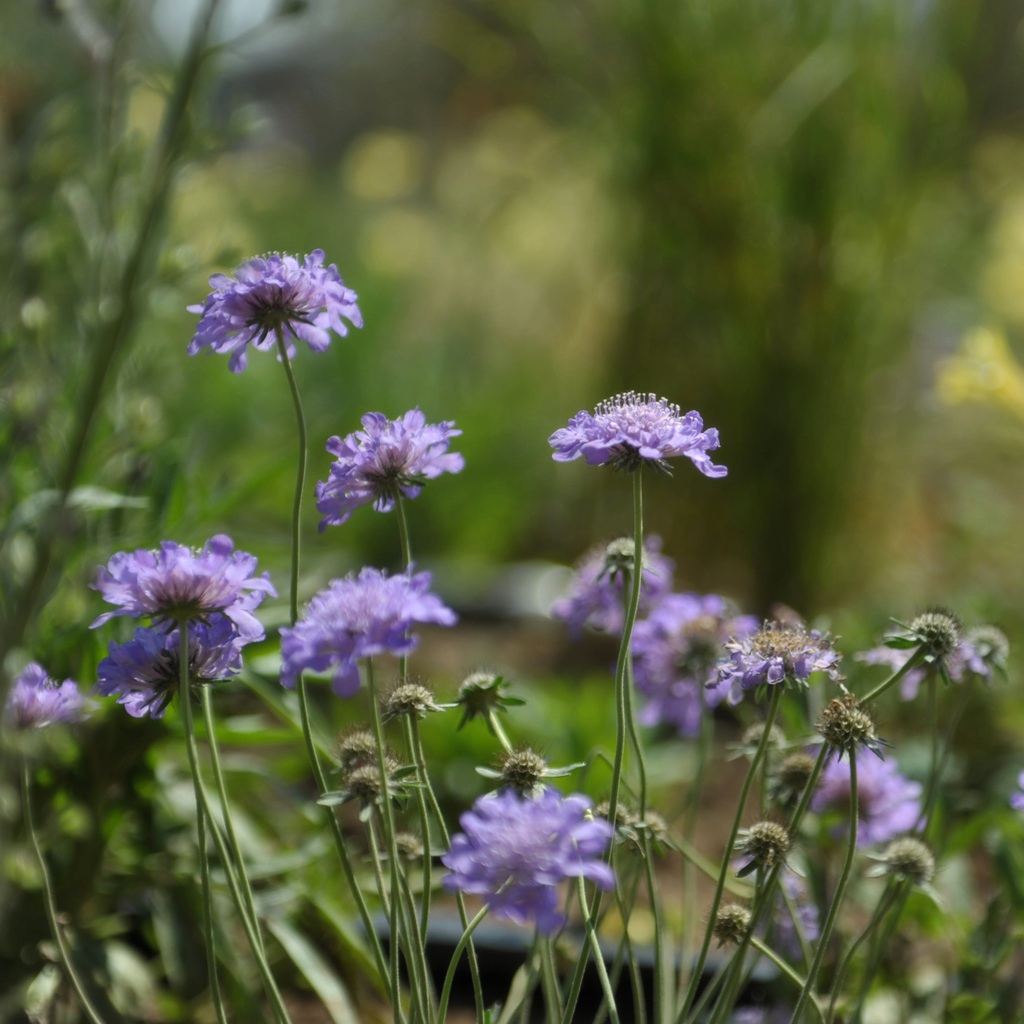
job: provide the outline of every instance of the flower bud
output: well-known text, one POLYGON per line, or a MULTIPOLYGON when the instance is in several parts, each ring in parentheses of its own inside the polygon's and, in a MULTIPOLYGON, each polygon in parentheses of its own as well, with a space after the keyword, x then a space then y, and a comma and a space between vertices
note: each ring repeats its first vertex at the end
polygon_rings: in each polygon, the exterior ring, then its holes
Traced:
POLYGON ((763 820, 752 825, 740 833, 739 851, 751 859, 739 872, 740 876, 748 874, 756 868, 771 868, 784 861, 791 847, 791 840, 787 829, 780 823, 769 820, 763 820))
POLYGON ((714 924, 713 931, 715 937, 718 941, 719 946, 739 944, 750 924, 751 918, 750 912, 747 908, 737 904, 725 904, 719 908, 714 924))

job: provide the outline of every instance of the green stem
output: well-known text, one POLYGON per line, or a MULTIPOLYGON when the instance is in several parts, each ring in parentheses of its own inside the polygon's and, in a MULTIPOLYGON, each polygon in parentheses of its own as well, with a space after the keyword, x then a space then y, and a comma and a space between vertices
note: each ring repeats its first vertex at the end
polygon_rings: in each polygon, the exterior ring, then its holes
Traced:
MULTIPOLYGON (((395 505, 396 518, 398 524, 403 572, 409 573, 412 564, 410 538, 406 513, 401 492, 397 490, 395 505)), ((399 658, 399 676, 401 684, 408 681, 408 654, 402 654, 399 658)))
POLYGON ((760 740, 743 782, 729 837, 724 852, 702 946, 691 975, 685 998, 679 1012, 679 1017, 684 1018, 695 996, 710 948, 715 923, 725 887, 726 879, 731 867, 730 859, 740 828, 748 796, 759 766, 765 755, 784 687, 780 684, 772 687, 772 694, 768 713, 760 740))
POLYGON ((862 931, 850 945, 839 965, 835 977, 832 982, 832 993, 828 1007, 827 1018, 828 1024, 833 1024, 838 999, 844 980, 858 948, 873 932, 895 901, 900 890, 900 884, 891 876, 870 920, 862 931))
POLYGON ((416 767, 419 785, 416 790, 416 800, 421 826, 421 831, 425 854, 423 858, 422 879, 423 892, 422 894, 420 928, 421 938, 424 944, 427 940, 432 889, 432 868, 430 852, 433 847, 425 784, 422 777, 426 775, 426 765, 421 766, 416 754, 415 743, 412 730, 412 721, 416 715, 405 715, 403 719, 403 729, 410 758, 416 767))
POLYGON ((487 720, 488 724, 504 750, 508 753, 513 752, 513 747, 500 721, 498 714, 492 709, 488 709, 487 714, 487 720))
MULTIPOLYGON (((584 926, 608 1009, 609 1018, 613 1024, 619 1024, 619 1018, 613 989, 612 989, 598 940, 591 912, 588 908, 584 881, 582 877, 578 879, 577 890, 584 926)), ((568 1024, 567 1020, 563 1016, 563 1024, 568 1024)), ((571 1020, 571 1010, 569 1010, 569 1020, 571 1020)))
POLYGON ((923 648, 917 648, 910 656, 907 661, 888 678, 873 689, 860 700, 863 705, 875 700, 883 693, 913 669, 919 667, 925 657, 927 651, 923 648))
POLYGON ((856 751, 849 751, 848 756, 850 771, 850 813, 849 836, 846 856, 833 898, 824 924, 818 937, 815 955, 808 973, 807 979, 793 1014, 793 1024, 799 1024, 802 1013, 808 1001, 812 996, 815 983, 826 954, 829 941, 836 924, 856 856, 859 812, 856 751))
POLYGON ((447 1009, 458 962, 463 952, 470 941, 472 934, 488 912, 489 907, 485 904, 467 925, 454 950, 444 981, 439 1002, 437 1021, 444 1022, 447 1018, 447 1009))
POLYGON ((549 939, 538 937, 538 952, 541 968, 541 982, 545 1004, 545 1012, 547 1024, 559 1024, 563 1010, 561 997, 555 969, 553 948, 549 939))
MULTIPOLYGON (((446 849, 450 849, 451 843, 450 835, 446 826, 440 805, 428 774, 419 729, 419 722, 414 716, 410 721, 413 746, 413 753, 418 779, 426 794, 430 807, 446 849)), ((482 1021, 485 1013, 485 1007, 478 961, 474 944, 470 937, 467 948, 467 957, 471 974, 478 1021, 482 1021)), ((468 928, 469 922, 464 896, 461 891, 456 891, 456 901, 462 929, 468 928)), ((425 844, 425 857, 431 857, 431 848, 425 844)))
POLYGON ((56 943, 61 964, 79 1001, 81 1009, 92 1024, 104 1024, 103 1018, 93 1005, 73 965, 71 952, 60 926, 51 876, 38 838, 32 809, 31 778, 27 760, 23 760, 22 782, 25 817, 30 840, 38 862, 42 880, 46 915, 53 938, 56 943))
POLYGON ((189 670, 190 657, 189 653, 188 620, 184 618, 179 621, 179 698, 185 729, 186 751, 193 782, 197 823, 197 838, 203 898, 203 917, 208 971, 212 997, 219 1024, 225 1024, 227 1020, 218 978, 212 903, 212 894, 206 836, 206 824, 209 819, 204 811, 204 801, 192 712, 189 670))
MULTIPOLYGON (((773 950, 758 938, 755 936, 750 939, 750 944, 760 953, 776 965, 781 972, 794 982, 797 987, 802 989, 806 988, 806 980, 790 965, 773 950)), ((819 1021, 824 1021, 824 1016, 819 1001, 812 994, 810 1001, 817 1014, 819 1021)))
POLYGON ((291 547, 289 595, 290 605, 290 624, 294 626, 298 618, 298 583, 299 573, 302 499, 305 483, 307 460, 307 429, 300 395, 285 343, 282 330, 279 326, 275 332, 279 355, 286 374, 297 423, 298 441, 298 458, 291 524, 291 547))

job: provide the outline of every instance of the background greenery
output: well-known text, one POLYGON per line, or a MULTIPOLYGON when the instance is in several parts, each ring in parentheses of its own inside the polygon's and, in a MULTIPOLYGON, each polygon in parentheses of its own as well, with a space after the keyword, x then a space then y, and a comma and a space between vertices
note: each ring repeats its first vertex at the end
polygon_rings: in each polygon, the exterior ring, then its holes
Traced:
MULTIPOLYGON (((222 358, 184 356, 208 278, 263 250, 324 250, 359 296, 367 327, 295 362, 310 425, 311 478, 327 475, 326 437, 351 432, 367 409, 395 415, 418 403, 430 419, 456 419, 468 467, 415 506, 413 549, 477 633, 462 650, 436 653, 442 687, 479 662, 496 660, 527 673, 584 666, 544 634, 549 670, 517 632, 495 636, 493 624, 542 610, 537 562, 568 563, 628 523, 629 489, 608 473, 552 463, 546 437, 578 410, 625 388, 662 393, 721 429, 728 479, 708 483, 686 467, 648 487, 648 527, 664 536, 682 586, 722 590, 759 615, 778 600, 837 627, 848 651, 871 643, 889 619, 937 602, 1021 636, 1024 578, 1019 509, 1024 498, 1024 376, 1016 360, 1024 314, 1024 3, 935 0, 920 3, 603 0, 557 5, 542 1, 223 5, 213 30, 218 43, 174 122, 193 4, 78 1, 4 6, 0 14, 0 294, 0 566, 4 603, 8 676, 31 656, 88 686, 104 648, 86 627, 99 611, 88 581, 113 550, 227 531, 284 585, 295 444, 284 377, 274 360, 256 355, 237 377, 222 358), (67 508, 51 521, 87 380, 107 343, 112 357, 67 508), (44 542, 51 556, 31 601, 23 600, 44 542)), ((66 786, 83 785, 84 835, 102 831, 106 788, 119 776, 145 796, 160 771, 150 732, 110 715, 88 743, 125 750, 126 762, 97 775, 68 756, 66 786)), ((309 502, 303 583, 307 593, 351 566, 397 562, 392 521, 368 513, 318 536, 309 502)), ((972 712, 981 748, 964 743, 965 775, 997 792, 1019 762, 1024 709, 1012 688, 972 712)), ((297 762, 281 774, 302 785, 297 762)))

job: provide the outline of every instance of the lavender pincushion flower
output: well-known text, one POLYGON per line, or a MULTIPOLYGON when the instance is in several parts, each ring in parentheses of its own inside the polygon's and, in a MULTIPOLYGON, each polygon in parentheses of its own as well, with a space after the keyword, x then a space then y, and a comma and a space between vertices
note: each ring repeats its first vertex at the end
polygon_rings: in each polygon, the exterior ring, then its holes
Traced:
POLYGON ((591 800, 578 794, 564 798, 550 787, 538 796, 524 798, 507 789, 481 798, 459 819, 463 831, 452 837, 451 849, 440 860, 452 873, 444 878, 445 888, 483 897, 492 913, 523 925, 534 919, 539 932, 550 935, 564 924, 565 918, 558 908, 558 884, 569 878, 584 877, 607 891, 614 885, 614 873, 602 858, 614 831, 609 821, 590 816, 591 800))
POLYGON ((48 676, 44 668, 36 662, 30 662, 15 679, 7 699, 4 711, 4 720, 16 730, 27 730, 57 723, 73 723, 85 716, 85 702, 74 680, 66 680, 60 683, 48 676))
POLYGON ((568 426, 555 431, 548 441, 555 450, 553 457, 556 461, 570 461, 582 455, 588 464, 599 465, 609 463, 619 469, 636 470, 646 463, 668 472, 667 458, 687 456, 704 475, 717 478, 727 476, 726 467, 713 464, 707 453, 721 445, 717 429, 704 430, 701 416, 695 411, 682 415, 678 406, 652 394, 641 395, 629 391, 597 404, 593 415, 584 410, 569 420, 568 426))
POLYGON ((451 420, 428 425, 421 411, 416 407, 392 422, 380 413, 367 413, 361 420, 364 429, 342 438, 333 435, 327 442, 327 451, 336 457, 327 481, 316 483, 317 509, 324 515, 319 528, 343 524, 357 507, 372 503, 376 511, 387 512, 393 509, 399 495, 411 499, 418 496, 424 483, 446 472, 457 473, 464 468, 464 460, 461 454, 448 452, 449 439, 462 433, 451 420))
MULTIPOLYGON (((118 695, 118 701, 132 717, 161 718, 180 687, 180 634, 178 629, 169 631, 161 627, 138 627, 131 641, 123 644, 109 643, 108 656, 99 663, 97 691, 102 696, 118 695)), ((196 686, 229 678, 241 671, 241 648, 247 642, 236 631, 232 622, 225 615, 215 615, 207 622, 198 621, 190 624, 188 629, 190 686, 196 686)))
POLYGON ((248 345, 262 351, 274 347, 279 330, 290 360, 295 354, 294 338, 306 342, 313 351, 323 351, 329 346, 331 330, 343 337, 349 332, 345 319, 358 328, 363 325, 356 294, 345 286, 334 264, 323 267, 324 252, 317 248, 300 263, 295 256, 273 253, 251 259, 237 269, 234 277, 222 274, 212 275, 209 284, 214 289, 200 305, 188 306, 189 311, 201 316, 187 352, 193 356, 208 346, 213 352, 230 354, 229 369, 236 374, 246 368, 248 345))
MULTIPOLYGON (((864 846, 885 842, 897 835, 914 829, 920 818, 922 786, 902 776, 894 760, 883 760, 867 748, 861 747, 856 752, 857 776, 858 818, 857 846, 864 846)), ((816 812, 835 810, 848 815, 850 799, 850 769, 846 760, 830 759, 823 772, 810 806, 816 812)), ((847 831, 840 825, 840 833, 847 831)))
POLYGON ((159 549, 116 553, 100 571, 93 588, 99 590, 106 601, 120 607, 96 617, 90 628, 95 628, 120 615, 136 617, 150 616, 154 623, 174 623, 183 618, 196 619, 220 612, 233 622, 239 634, 247 641, 264 639, 264 628, 252 613, 266 595, 277 596, 267 573, 255 577, 257 561, 253 555, 235 550, 231 537, 217 534, 199 550, 165 540, 159 549))
POLYGON ((1018 783, 1019 791, 1010 797, 1010 805, 1016 810, 1024 812, 1024 772, 1022 772, 1018 779, 1018 783))
POLYGON ((807 629, 801 625, 783 626, 775 622, 766 622, 760 630, 744 637, 736 637, 725 643, 726 657, 718 666, 718 685, 728 689, 727 698, 731 704, 738 704, 745 691, 767 685, 795 685, 806 686, 810 675, 817 672, 826 672, 834 681, 841 678, 838 668, 840 657, 827 633, 807 629))
MULTIPOLYGON (((569 593, 554 604, 551 615, 565 622, 573 636, 579 636, 585 627, 613 635, 621 632, 624 620, 623 597, 628 573, 622 570, 633 567, 634 538, 620 538, 608 544, 596 547, 587 553, 577 565, 569 593)), ((653 601, 670 589, 675 562, 661 554, 662 541, 655 534, 644 538, 643 562, 641 579, 640 614, 653 601)))
POLYGON ((338 696, 352 696, 359 688, 358 659, 384 653, 403 657, 415 648, 418 639, 408 633, 413 623, 434 623, 447 626, 455 624, 456 614, 429 591, 431 576, 426 572, 390 576, 378 569, 365 567, 357 575, 336 580, 312 598, 303 617, 294 627, 281 629, 282 685, 294 689, 299 674, 305 670, 323 672, 333 668, 332 688, 338 696))
POLYGON ((725 643, 731 638, 743 638, 758 630, 757 620, 751 616, 734 616, 726 599, 714 594, 674 593, 663 596, 644 619, 638 621, 634 629, 632 644, 637 691, 647 698, 638 718, 645 725, 671 724, 685 737, 695 736, 699 731, 705 707, 714 707, 726 697, 725 689, 716 687, 716 668, 725 643))

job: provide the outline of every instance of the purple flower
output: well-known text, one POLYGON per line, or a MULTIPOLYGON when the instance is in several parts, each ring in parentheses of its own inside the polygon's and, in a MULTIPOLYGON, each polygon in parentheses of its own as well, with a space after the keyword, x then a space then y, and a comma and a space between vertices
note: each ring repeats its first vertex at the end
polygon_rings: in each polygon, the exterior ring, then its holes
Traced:
POLYGON ((4 720, 16 730, 26 730, 58 723, 76 722, 85 716, 85 702, 73 679, 60 683, 49 677, 44 669, 38 663, 30 662, 15 679, 7 700, 4 712, 4 720))
POLYGON ((558 908, 558 885, 567 878, 582 877, 607 890, 614 885, 614 872, 602 859, 614 830, 608 821, 590 816, 591 800, 578 794, 563 798, 556 790, 548 788, 539 796, 523 799, 509 789, 480 798, 459 820, 463 831, 452 838, 451 850, 440 859, 451 872, 444 880, 445 888, 482 896, 493 914, 524 925, 533 919, 539 932, 550 935, 564 924, 565 918, 558 908))
POLYGON ((355 432, 344 438, 333 436, 327 442, 327 451, 337 457, 326 482, 318 482, 316 492, 318 510, 324 514, 319 527, 343 524, 357 507, 372 503, 376 511, 387 512, 393 509, 399 495, 411 499, 418 496, 424 483, 446 472, 455 473, 464 469, 462 454, 448 452, 449 439, 461 434, 452 421, 444 421, 438 424, 426 424, 424 414, 416 407, 397 420, 389 421, 382 413, 367 413, 361 420, 364 430, 355 432))
POLYGON ((775 622, 766 622, 759 631, 744 637, 733 638, 724 645, 728 656, 718 665, 718 684, 727 687, 729 703, 738 704, 745 691, 767 685, 806 685, 811 674, 824 671, 835 681, 841 678, 838 668, 840 656, 835 650, 829 635, 797 625, 782 626, 775 622))
MULTIPOLYGON (((109 643, 108 656, 99 663, 97 691, 102 696, 118 695, 118 703, 123 705, 130 716, 138 718, 147 714, 160 719, 180 687, 180 633, 177 628, 169 632, 163 627, 138 627, 132 640, 123 644, 109 643)), ((229 678, 241 671, 241 648, 247 641, 237 633, 232 622, 225 615, 214 615, 208 622, 196 621, 189 624, 189 683, 192 687, 229 678)))
MULTIPOLYGON (((566 622, 573 636, 579 636, 584 627, 613 635, 622 631, 624 618, 623 603, 625 586, 633 564, 634 539, 624 537, 593 549, 585 555, 576 568, 576 574, 568 594, 556 602, 552 609, 551 616, 566 622)), ((660 553, 662 544, 660 537, 652 535, 644 539, 643 564, 641 582, 641 613, 651 600, 667 592, 671 587, 674 563, 660 553)))
MULTIPOLYGON (((862 746, 856 753, 857 772, 858 824, 857 846, 863 846, 885 842, 897 835, 914 829, 921 813, 921 785, 904 777, 893 760, 882 760, 862 746)), ((829 759, 810 804, 815 813, 834 809, 847 816, 850 802, 850 768, 846 761, 829 759)), ((838 832, 846 832, 841 825, 838 832)))
POLYGON ((1010 800, 1010 804, 1015 810, 1024 811, 1024 772, 1022 772, 1018 779, 1019 792, 1011 795, 1010 800))
POLYGON ((358 659, 384 653, 400 656, 408 655, 417 645, 417 638, 408 634, 413 623, 435 623, 447 626, 455 624, 456 615, 428 590, 431 580, 430 573, 406 574, 388 577, 382 570, 366 567, 356 576, 334 581, 310 601, 304 617, 294 627, 281 629, 282 685, 291 690, 303 670, 322 672, 333 668, 332 688, 338 696, 352 696, 359 688, 358 659))
POLYGON ((618 469, 635 470, 646 463, 668 472, 667 458, 686 455, 705 476, 724 477, 727 473, 726 467, 714 465, 707 453, 720 445, 718 431, 714 428, 704 431, 702 418, 695 410, 681 416, 679 407, 651 394, 639 395, 630 390, 598 404, 593 415, 583 410, 569 421, 568 427, 557 430, 548 438, 556 461, 570 461, 582 455, 589 465, 610 463, 618 469))
POLYGON ((276 346, 276 334, 280 330, 290 360, 295 354, 294 338, 305 341, 313 351, 324 351, 330 342, 330 330, 343 337, 349 330, 343 319, 360 328, 363 324, 355 292, 345 287, 335 265, 323 268, 324 252, 317 248, 300 263, 295 256, 273 253, 251 259, 236 270, 234 278, 223 274, 212 275, 209 284, 214 289, 200 305, 188 306, 189 311, 201 315, 188 351, 191 356, 208 347, 216 353, 230 353, 229 369, 237 374, 246 368, 248 345, 266 351, 276 346))
POLYGON ((118 615, 150 616, 154 623, 174 623, 183 618, 196 619, 220 612, 233 622, 241 637, 248 641, 264 639, 264 628, 252 613, 266 594, 277 596, 267 574, 255 577, 256 557, 241 551, 235 551, 231 537, 218 535, 208 540, 200 551, 165 540, 158 550, 116 553, 100 571, 93 588, 99 590, 106 601, 121 608, 100 615, 90 626, 96 628, 118 615))
POLYGON ((718 663, 724 645, 730 637, 746 637, 759 627, 753 616, 735 616, 724 598, 714 594, 674 593, 660 598, 646 618, 636 623, 632 643, 637 691, 648 698, 638 717, 643 724, 652 726, 667 722, 676 727, 682 736, 693 737, 699 732, 705 706, 714 707, 726 697, 725 688, 716 688, 718 663))

